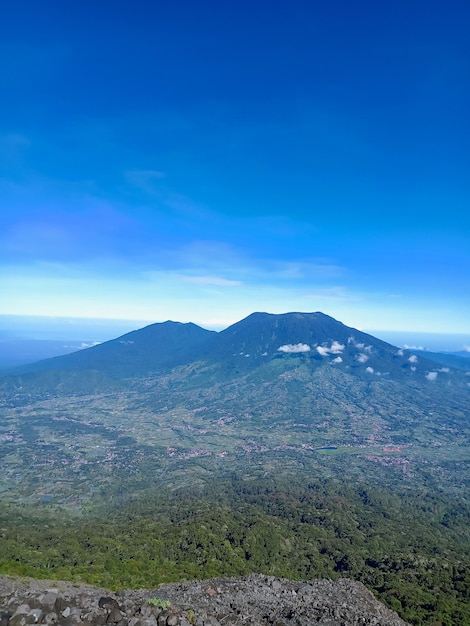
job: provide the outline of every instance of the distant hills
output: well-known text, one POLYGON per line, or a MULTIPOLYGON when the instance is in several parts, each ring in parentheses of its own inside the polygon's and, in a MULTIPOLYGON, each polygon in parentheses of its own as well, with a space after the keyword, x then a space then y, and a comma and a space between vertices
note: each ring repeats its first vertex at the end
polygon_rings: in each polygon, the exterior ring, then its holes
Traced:
POLYGON ((210 341, 216 334, 191 323, 168 322, 153 324, 142 329, 130 332, 116 339, 70 354, 44 360, 17 368, 17 373, 63 370, 70 371, 97 370, 104 374, 118 378, 134 377, 171 368, 194 359, 200 349, 210 341))
POLYGON ((409 352, 419 357, 423 357, 441 364, 442 365, 464 370, 468 370, 470 367, 470 352, 461 351, 453 353, 439 352, 434 352, 423 350, 410 349, 409 352))

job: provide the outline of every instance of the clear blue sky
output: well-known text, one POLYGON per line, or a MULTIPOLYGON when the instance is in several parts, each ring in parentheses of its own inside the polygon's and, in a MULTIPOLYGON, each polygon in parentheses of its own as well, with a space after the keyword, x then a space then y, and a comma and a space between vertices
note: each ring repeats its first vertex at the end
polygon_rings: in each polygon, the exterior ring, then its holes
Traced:
POLYGON ((225 326, 253 312, 322 311, 358 328, 470 333, 470 5, 467 0, 319 1, 128 0, 122 1, 22 0, 3 4, 0 31, 0 314, 192 321, 207 327, 225 326))

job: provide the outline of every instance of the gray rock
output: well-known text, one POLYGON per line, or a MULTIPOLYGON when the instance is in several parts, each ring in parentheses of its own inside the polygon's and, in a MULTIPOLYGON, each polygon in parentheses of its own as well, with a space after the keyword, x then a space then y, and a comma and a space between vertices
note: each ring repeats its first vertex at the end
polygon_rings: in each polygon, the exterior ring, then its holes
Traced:
POLYGON ((56 597, 56 599, 54 603, 54 609, 56 613, 61 614, 62 612, 63 611, 67 609, 68 605, 67 601, 62 597, 56 597))
POLYGON ((58 596, 57 593, 51 592, 47 592, 39 596, 39 600, 44 610, 48 612, 52 612, 53 610, 58 596))
POLYGON ((186 582, 161 585, 155 590, 123 590, 117 594, 87 585, 14 578, 0 575, 0 626, 23 626, 34 623, 63 626, 200 626, 307 626, 405 626, 405 622, 379 602, 362 584, 344 578, 336 581, 315 580, 302 583, 260 575, 252 575, 239 578, 219 578, 203 581, 186 582), (170 609, 164 609, 146 601, 150 598, 170 603, 170 609))
POLYGON ((120 622, 122 620, 123 616, 119 608, 113 607, 109 613, 106 622, 109 624, 116 624, 120 622))
POLYGON ((105 597, 101 597, 98 602, 98 606, 105 609, 110 611, 114 609, 120 610, 120 606, 116 599, 112 597, 106 596, 105 597))
POLYGON ((168 612, 165 611, 160 613, 157 619, 157 622, 158 626, 166 626, 167 624, 167 619, 169 615, 168 612))

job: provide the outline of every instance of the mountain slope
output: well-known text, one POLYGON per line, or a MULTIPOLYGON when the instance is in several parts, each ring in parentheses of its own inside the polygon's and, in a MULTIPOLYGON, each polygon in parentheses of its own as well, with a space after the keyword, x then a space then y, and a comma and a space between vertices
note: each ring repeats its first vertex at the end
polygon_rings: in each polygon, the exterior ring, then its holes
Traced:
POLYGON ((311 623, 312 615, 319 626, 332 626, 340 623, 352 625, 369 623, 384 626, 406 626, 405 622, 382 604, 360 583, 346 579, 334 580, 312 580, 308 584, 261 575, 253 575, 237 578, 215 578, 207 580, 162 585, 156 590, 124 590, 116 594, 105 589, 82 584, 54 581, 0 577, 0 604, 8 608, 8 612, 0 613, 0 622, 5 625, 21 623, 48 623, 45 618, 65 611, 72 616, 67 623, 78 624, 72 617, 86 615, 89 626, 111 623, 120 618, 120 623, 171 624, 178 626, 193 624, 236 624, 243 626, 255 623, 261 626, 295 626, 301 623, 311 623))
POLYGON ((193 359, 199 347, 210 340, 217 333, 202 328, 192 323, 185 324, 177 322, 169 321, 150 325, 142 329, 130 332, 116 339, 67 355, 44 360, 18 369, 18 373, 64 370, 69 371, 98 370, 103 374, 111 377, 120 378, 140 376, 174 367, 193 359))
POLYGON ((313 313, 294 313, 276 315, 265 313, 254 313, 219 333, 210 346, 204 346, 203 358, 219 366, 225 364, 225 375, 230 375, 230 368, 239 373, 265 367, 271 360, 283 360, 285 364, 294 359, 307 365, 313 369, 328 365, 367 380, 382 377, 413 384, 417 381, 435 380, 444 373, 440 365, 425 354, 419 356, 400 349, 370 335, 345 325, 331 317, 319 312, 313 313))
POLYGON ((419 355, 401 350, 368 334, 347 326, 327 315, 318 313, 290 313, 282 314, 254 313, 218 333, 204 329, 192 323, 184 324, 170 321, 150 325, 94 347, 71 354, 45 360, 18 368, 15 372, 20 373, 60 370, 71 371, 96 370, 104 375, 116 378, 139 377, 155 372, 167 371, 174 367, 200 361, 221 365, 226 364, 247 371, 263 365, 273 359, 302 357, 314 367, 326 362, 359 375, 371 375, 399 377, 403 374, 422 376, 439 370, 439 363, 433 360, 425 353, 419 355))
POLYGON ((450 367, 466 371, 470 371, 470 359, 467 352, 446 353, 444 352, 433 352, 425 350, 416 350, 410 349, 408 352, 417 356, 422 357, 440 364, 446 367, 450 367))

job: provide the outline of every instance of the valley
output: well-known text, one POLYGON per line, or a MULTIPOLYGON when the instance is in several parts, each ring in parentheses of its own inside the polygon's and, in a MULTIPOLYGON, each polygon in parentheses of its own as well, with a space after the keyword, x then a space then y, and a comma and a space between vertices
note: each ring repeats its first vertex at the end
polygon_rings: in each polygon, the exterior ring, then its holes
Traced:
POLYGON ((295 356, 284 360, 281 373, 276 371, 276 379, 252 382, 249 376, 209 387, 200 381, 188 389, 185 382, 192 373, 183 368, 161 377, 126 381, 127 390, 115 393, 56 397, 28 402, 19 395, 8 403, 18 405, 3 408, 0 435, 2 460, 6 469, 0 480, 2 496, 36 503, 42 499, 64 505, 73 502, 76 506, 105 490, 111 476, 124 484, 130 475, 145 485, 148 464, 155 468, 151 475, 156 485, 160 480, 171 481, 173 472, 181 473, 196 459, 209 459, 220 467, 263 466, 266 458, 280 458, 279 464, 272 460, 267 463, 277 473, 282 473, 286 455, 295 458, 298 466, 353 463, 350 471, 365 480, 393 481, 398 471, 401 480, 414 479, 419 475, 447 489, 458 489, 464 480, 459 463, 464 463, 467 453, 468 426, 465 421, 465 397, 456 395, 452 408, 431 405, 432 397, 426 396, 427 410, 421 409, 389 382, 365 383, 326 368, 311 373, 295 356))
POLYGON ((0 572, 58 577, 111 586, 151 586, 159 582, 255 572, 298 579, 349 576, 362 581, 413 625, 439 622, 446 626, 470 623, 467 609, 470 517, 468 483, 469 379, 467 370, 454 369, 386 344, 321 314, 254 315, 218 334, 175 323, 158 324, 81 352, 34 364, 20 373, 0 378, 0 498, 2 503, 0 572))

